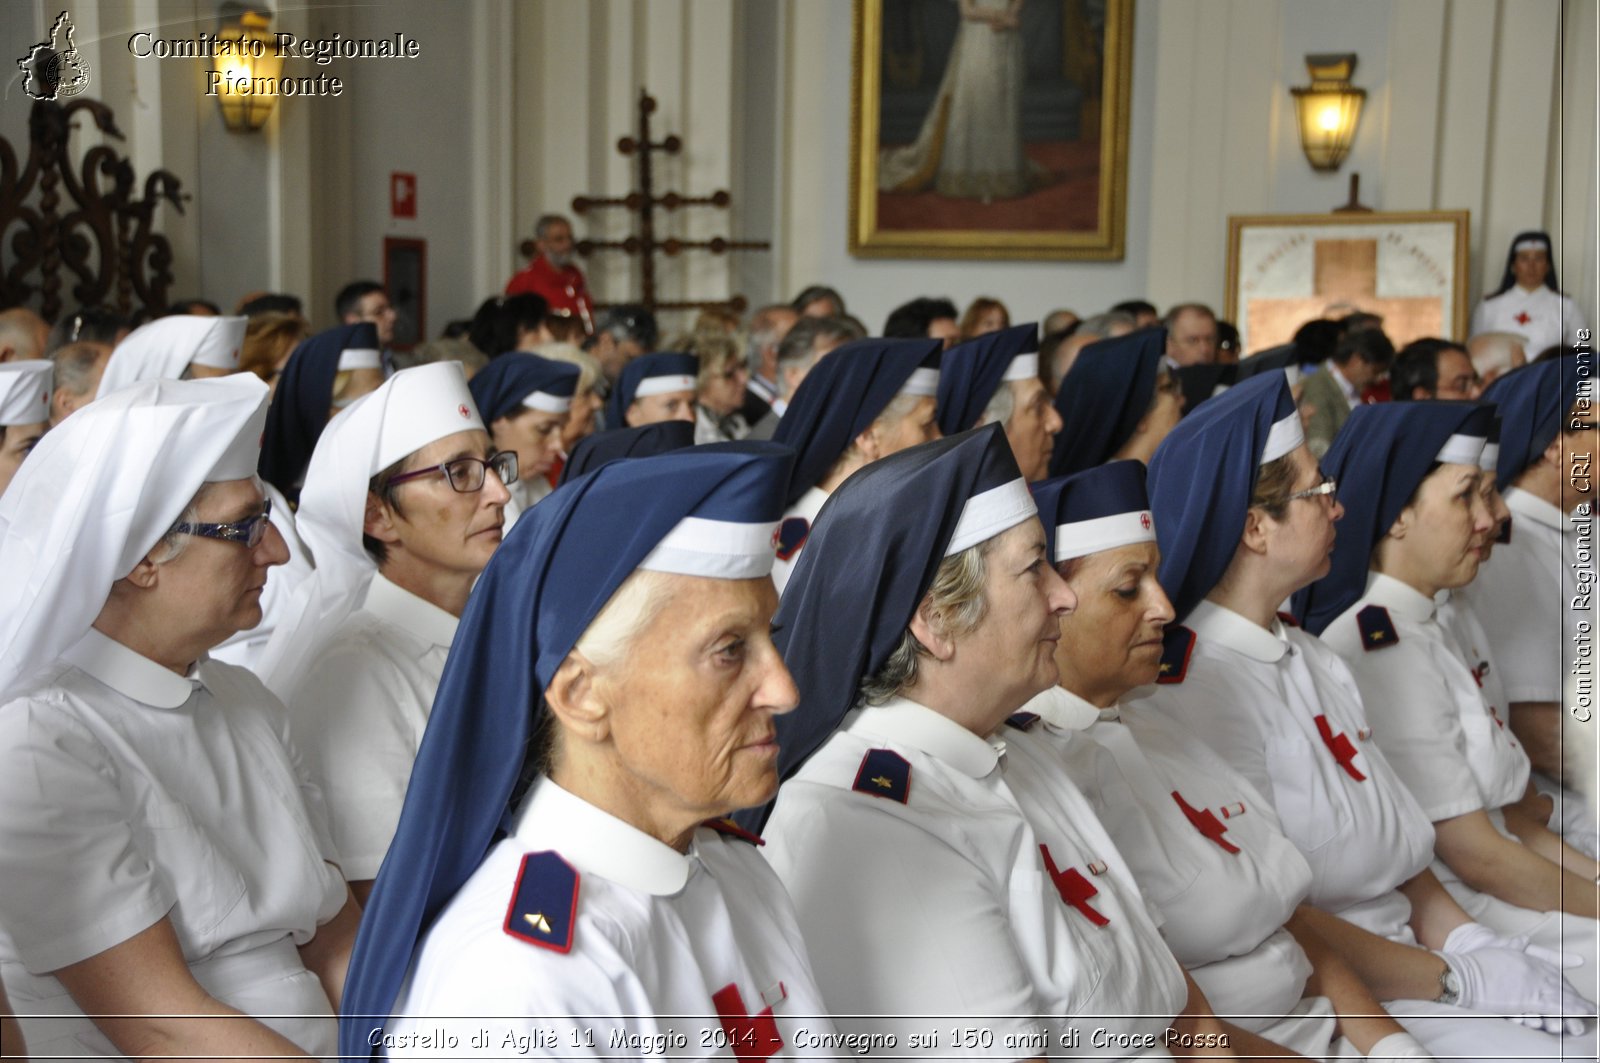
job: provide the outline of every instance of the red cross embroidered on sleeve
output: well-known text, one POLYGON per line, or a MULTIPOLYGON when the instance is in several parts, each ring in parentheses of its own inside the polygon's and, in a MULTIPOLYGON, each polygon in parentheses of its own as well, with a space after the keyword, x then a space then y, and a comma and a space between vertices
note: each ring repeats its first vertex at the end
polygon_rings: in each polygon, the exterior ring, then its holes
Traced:
POLYGON ((1224 838, 1227 828, 1215 814, 1208 809, 1196 809, 1187 802, 1178 791, 1174 790, 1171 795, 1189 821, 1199 833, 1208 838, 1225 851, 1231 854, 1239 853, 1239 848, 1224 838))
POLYGON ((758 1063, 777 1054, 784 1046, 770 1006, 753 1016, 748 1014, 736 984, 730 983, 714 993, 712 999, 718 1013, 720 1024, 739 1063, 758 1063))
POLYGON ((1040 849, 1049 875, 1063 901, 1075 909, 1096 926, 1107 926, 1110 920, 1090 906, 1088 900, 1099 893, 1097 889, 1076 867, 1068 867, 1064 872, 1058 868, 1046 846, 1041 844, 1040 849))
POLYGON ((1315 724, 1322 739, 1342 768, 1356 781, 1365 781, 1365 775, 1353 765, 1353 761, 1358 752, 1346 733, 1335 735, 1325 715, 1317 715, 1315 719, 1315 724))

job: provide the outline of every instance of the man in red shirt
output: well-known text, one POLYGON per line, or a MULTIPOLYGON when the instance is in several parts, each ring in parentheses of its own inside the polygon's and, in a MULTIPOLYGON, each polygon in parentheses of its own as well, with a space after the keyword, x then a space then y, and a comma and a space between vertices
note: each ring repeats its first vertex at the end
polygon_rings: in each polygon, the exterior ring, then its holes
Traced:
POLYGON ((537 252, 527 267, 515 274, 506 285, 505 294, 534 293, 545 299, 552 313, 574 315, 582 321, 585 333, 593 331, 593 302, 587 290, 584 274, 574 263, 574 240, 570 222, 562 215, 546 214, 535 225, 535 247, 537 252))

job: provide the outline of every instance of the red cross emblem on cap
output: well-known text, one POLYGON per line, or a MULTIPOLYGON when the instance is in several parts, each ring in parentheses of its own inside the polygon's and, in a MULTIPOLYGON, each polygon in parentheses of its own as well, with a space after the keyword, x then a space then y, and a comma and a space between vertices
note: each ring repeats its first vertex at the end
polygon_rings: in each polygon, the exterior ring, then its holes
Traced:
POLYGON ((1531 320, 1531 318, 1525 310, 1519 313, 1514 320, 1518 323, 1524 325, 1528 324, 1531 320))
POLYGON ((1150 516, 1148 512, 1144 512, 1140 514, 1139 522, 1142 528, 1146 530, 1150 529, 1152 524, 1150 516))
POLYGON ((458 412, 462 418, 470 420, 470 412, 468 407, 465 403, 458 405, 458 412))

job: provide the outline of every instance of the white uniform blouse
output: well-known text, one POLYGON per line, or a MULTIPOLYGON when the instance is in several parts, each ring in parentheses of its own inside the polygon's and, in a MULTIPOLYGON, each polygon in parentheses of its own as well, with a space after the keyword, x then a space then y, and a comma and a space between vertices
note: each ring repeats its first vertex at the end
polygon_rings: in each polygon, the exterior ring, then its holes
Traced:
POLYGON ((639 1058, 653 1055, 684 1059, 760 1056, 774 1032, 783 1045, 771 1058, 848 1055, 825 1012, 788 897, 753 845, 704 828, 696 832, 689 853, 680 853, 542 778, 528 794, 511 835, 498 843, 429 929, 415 956, 395 1009, 398 1018, 369 1037, 395 1057, 639 1058), (520 912, 514 901, 525 854, 554 852, 577 873, 568 911, 520 912), (572 930, 567 953, 512 935, 520 915, 572 930))
POLYGON ((1271 632, 1214 603, 1202 602, 1185 621, 1196 637, 1182 682, 1141 688, 1126 707, 1138 712, 1152 711, 1200 739, 1244 776, 1271 805, 1285 832, 1309 863, 1313 873, 1309 901, 1381 936, 1412 944, 1409 901, 1395 888, 1428 867, 1434 842, 1432 824, 1377 747, 1354 678, 1339 656, 1312 635, 1276 621, 1271 632))
POLYGON ((1372 573, 1364 596, 1326 627, 1323 638, 1344 659, 1354 675, 1375 727, 1378 744, 1433 823, 1481 809, 1492 811, 1521 798, 1528 784, 1528 757, 1482 697, 1478 681, 1435 616, 1435 601, 1390 576, 1372 573), (1397 639, 1378 629, 1365 631, 1357 616, 1370 605, 1385 609, 1397 639))
POLYGON ((1524 353, 1530 362, 1546 348, 1565 342, 1575 344, 1579 330, 1586 328, 1586 322, 1573 301, 1567 296, 1542 285, 1530 291, 1514 284, 1505 293, 1483 299, 1474 311, 1470 334, 1474 336, 1486 332, 1506 332, 1524 336, 1524 353))
MULTIPOLYGON (((794 519, 804 520, 808 526, 814 523, 819 512, 829 495, 817 487, 812 487, 783 514, 783 525, 794 519)), ((779 555, 774 562, 772 577, 776 588, 781 596, 804 547, 803 542, 786 556, 779 555)))
POLYGON ((766 830, 766 854, 793 897, 828 1006, 846 1033, 893 1035, 904 1051, 914 1037, 936 1028, 942 1050, 960 1047, 978 1059, 1095 1054, 1167 1056, 1163 1035, 1188 998, 1185 982, 1120 854, 1054 753, 1021 747, 1006 732, 987 741, 925 706, 900 698, 858 710, 784 786, 766 830), (905 801, 853 789, 869 751, 888 750, 910 765, 905 801), (979 1039, 961 1046, 950 1045, 950 1026, 981 1030, 979 1039))
POLYGON ((412 768, 457 626, 458 618, 376 574, 368 585, 363 605, 311 664, 290 708, 296 736, 308 768, 325 796, 332 836, 350 881, 374 879, 395 833, 412 768))
POLYGON ((169 916, 192 975, 213 997, 248 1014, 290 1016, 261 1019, 314 1055, 335 1054, 335 1026, 321 982, 302 965, 297 949, 344 906, 347 894, 325 826, 321 797, 303 772, 290 741, 283 709, 252 673, 203 658, 185 679, 92 629, 55 664, 34 675, 26 692, 0 709, 0 970, 33 1055, 120 1055, 49 972, 103 953, 169 916), (30 1018, 60 1013, 65 1019, 30 1018))

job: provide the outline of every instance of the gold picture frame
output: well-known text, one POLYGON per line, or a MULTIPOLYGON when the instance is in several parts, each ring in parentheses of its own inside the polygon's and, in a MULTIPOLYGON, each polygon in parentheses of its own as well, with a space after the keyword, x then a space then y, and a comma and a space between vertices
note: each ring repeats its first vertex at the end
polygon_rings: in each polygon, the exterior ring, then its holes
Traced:
POLYGON ((1383 315, 1385 331, 1397 348, 1425 336, 1465 339, 1469 314, 1468 300, 1470 216, 1467 210, 1415 212, 1355 212, 1327 214, 1229 216, 1225 316, 1240 329, 1241 351, 1255 353, 1290 341, 1294 328, 1307 320, 1361 310, 1383 315))
MULTIPOLYGON (((950 118, 961 73, 949 59, 960 49, 962 18, 950 0, 854 0, 849 252, 858 257, 1120 261, 1125 250, 1128 134, 1134 0, 1026 0, 1018 14, 1022 73, 1012 83, 1019 101, 1009 119, 1024 152, 1011 184, 1003 178, 992 196, 938 166, 945 135, 959 122, 950 118), (881 169, 898 172, 891 154, 931 146, 919 154, 914 176, 892 190, 880 190, 881 169), (893 24, 887 37, 906 43, 903 52, 886 48, 886 8, 893 24), (916 142, 907 144, 911 129, 920 128, 916 142), (882 143, 886 124, 895 140, 882 143), (1049 64, 1059 58, 1059 79, 1049 64), (1048 140, 1057 128, 1068 135, 1048 140)), ((977 120, 960 125, 985 131, 989 125, 977 120)))

